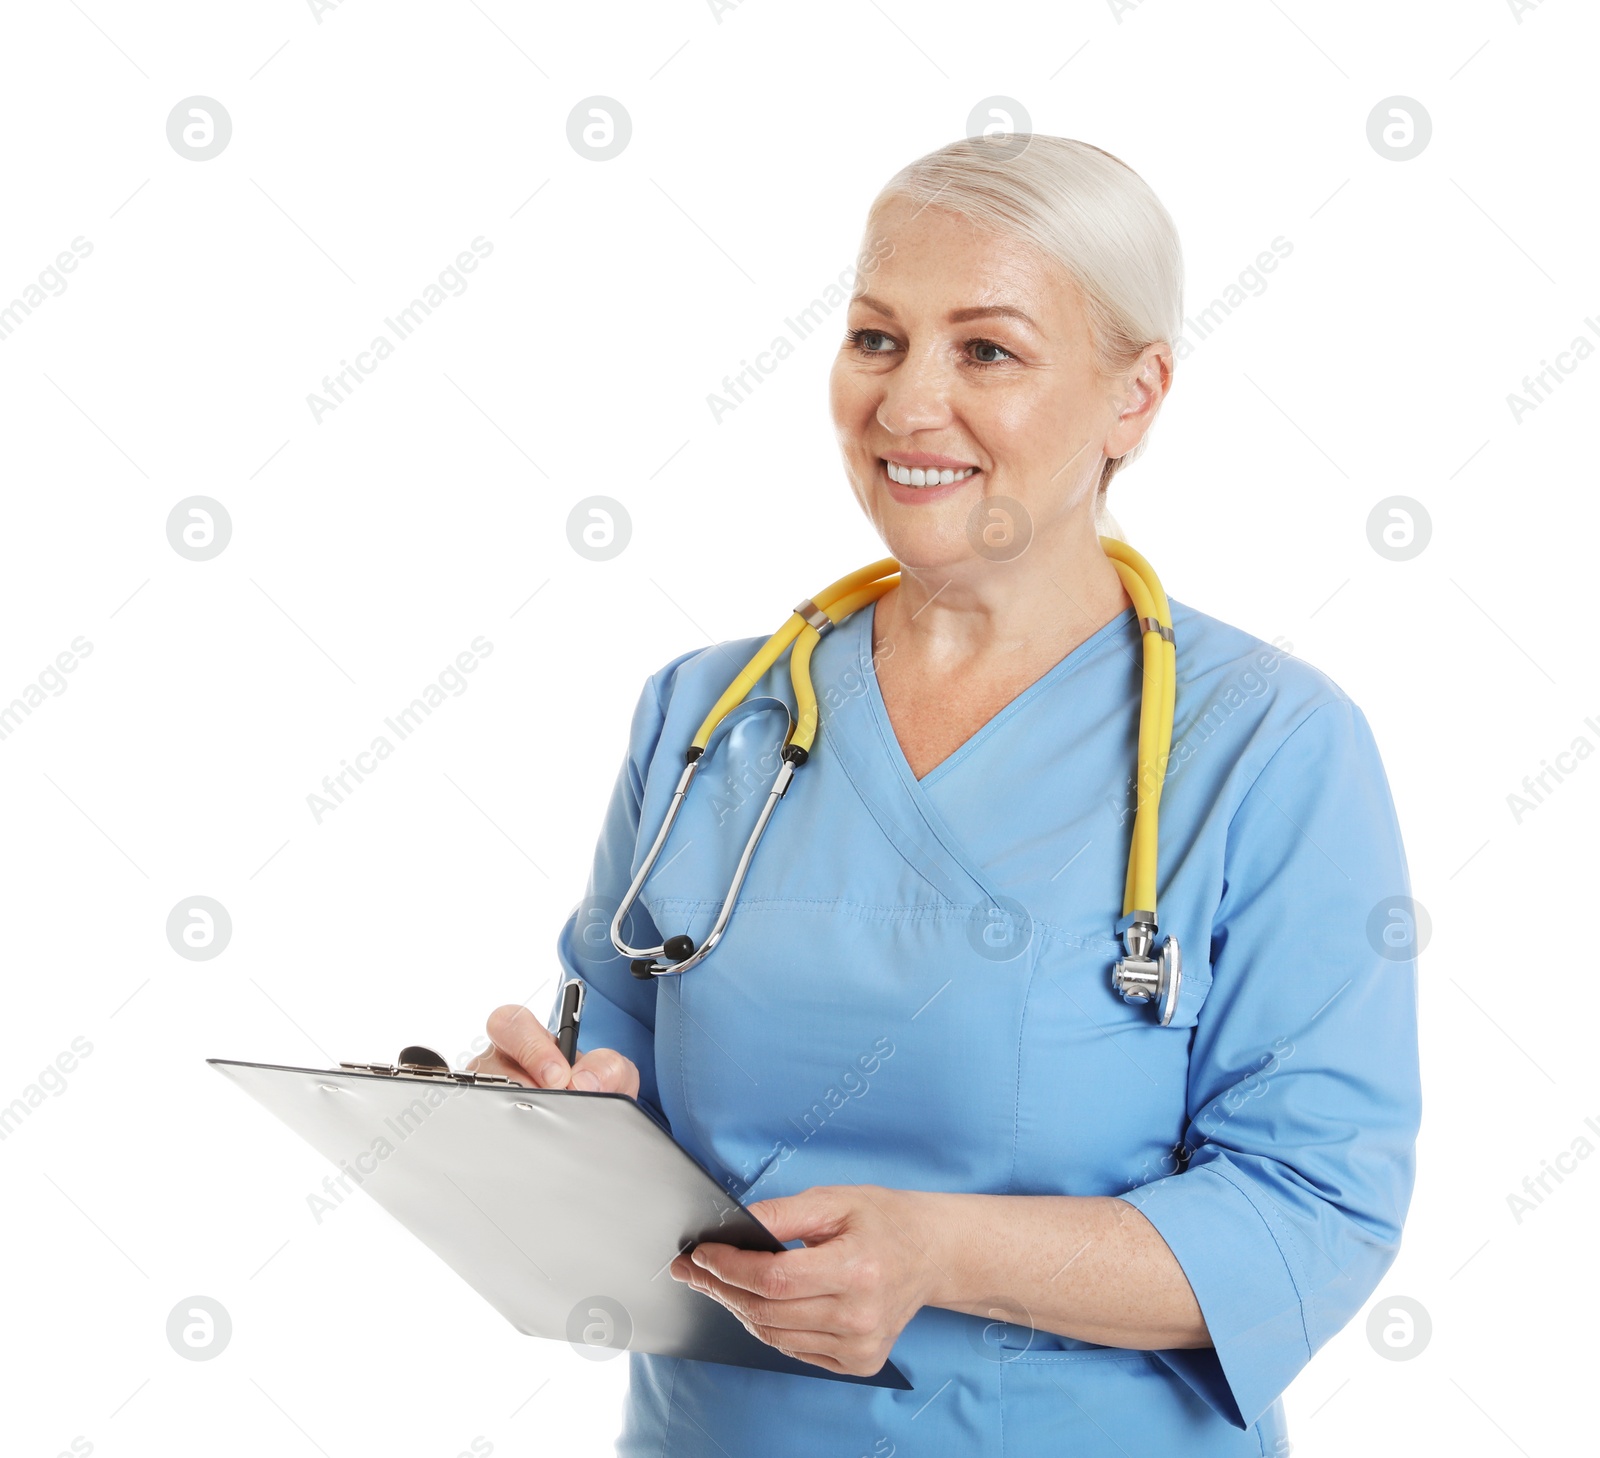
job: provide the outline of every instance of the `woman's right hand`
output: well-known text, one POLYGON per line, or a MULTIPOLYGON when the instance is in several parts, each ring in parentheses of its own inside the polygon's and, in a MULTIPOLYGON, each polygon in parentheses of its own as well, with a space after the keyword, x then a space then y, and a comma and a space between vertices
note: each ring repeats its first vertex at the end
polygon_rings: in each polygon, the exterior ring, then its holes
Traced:
POLYGON ((583 1050, 570 1067, 547 1028, 524 1006, 507 1004, 493 1011, 485 1024, 493 1047, 468 1061, 467 1070, 505 1077, 525 1086, 618 1092, 637 1098, 640 1086, 639 1070, 631 1060, 613 1049, 583 1050))

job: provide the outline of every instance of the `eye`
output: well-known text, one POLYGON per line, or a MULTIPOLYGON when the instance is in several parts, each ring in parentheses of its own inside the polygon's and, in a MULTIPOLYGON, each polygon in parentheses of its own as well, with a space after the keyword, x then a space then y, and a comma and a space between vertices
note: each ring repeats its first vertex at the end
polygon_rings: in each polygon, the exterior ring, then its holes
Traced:
POLYGON ((974 363, 984 365, 1001 363, 1002 359, 984 356, 980 351, 991 351, 1007 360, 1015 359, 1015 356, 1003 347, 991 341, 979 339, 969 342, 969 348, 974 354, 974 363))
POLYGON ((869 328, 855 328, 848 331, 847 342, 861 354, 881 354, 891 352, 894 347, 894 341, 884 332, 869 328))

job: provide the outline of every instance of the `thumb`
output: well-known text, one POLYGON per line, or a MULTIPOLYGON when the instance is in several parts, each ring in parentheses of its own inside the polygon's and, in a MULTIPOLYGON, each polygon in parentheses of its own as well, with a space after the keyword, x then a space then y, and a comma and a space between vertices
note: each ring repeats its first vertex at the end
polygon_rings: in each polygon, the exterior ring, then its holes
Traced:
POLYGON ((747 1208, 781 1243, 802 1238, 809 1245, 837 1236, 845 1226, 846 1210, 829 1187, 814 1187, 791 1196, 769 1198, 752 1203, 747 1208))

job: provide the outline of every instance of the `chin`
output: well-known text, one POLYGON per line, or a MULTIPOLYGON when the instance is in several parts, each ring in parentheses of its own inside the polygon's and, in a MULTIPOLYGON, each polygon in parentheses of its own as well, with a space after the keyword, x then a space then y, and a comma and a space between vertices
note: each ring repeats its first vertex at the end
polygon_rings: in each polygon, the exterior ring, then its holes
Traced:
POLYGON ((905 567, 920 571, 954 570, 983 560, 975 551, 966 531, 967 520, 971 510, 971 503, 953 503, 939 511, 909 510, 886 502, 874 515, 876 525, 889 553, 905 567))

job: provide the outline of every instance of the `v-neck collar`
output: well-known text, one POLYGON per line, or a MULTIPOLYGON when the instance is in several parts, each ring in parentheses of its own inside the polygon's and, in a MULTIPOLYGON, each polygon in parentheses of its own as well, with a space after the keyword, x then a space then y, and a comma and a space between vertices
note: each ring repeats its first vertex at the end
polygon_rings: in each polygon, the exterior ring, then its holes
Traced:
POLYGON ((877 602, 853 615, 858 623, 856 649, 859 669, 864 678, 874 723, 902 780, 917 793, 928 790, 1039 696, 1130 626, 1136 613, 1132 606, 1124 609, 1072 650, 981 725, 972 735, 919 779, 912 770, 892 726, 876 673, 871 649, 877 602))
POLYGON ((927 786, 981 744, 1007 720, 1096 653, 1113 644, 1134 619, 1131 607, 1103 626, 985 724, 963 746, 920 781, 913 775, 890 723, 871 662, 872 611, 861 609, 837 631, 825 653, 838 653, 849 680, 862 684, 860 689, 851 689, 837 702, 828 694, 829 710, 821 715, 820 736, 874 820, 911 868, 945 900, 959 906, 973 906, 975 889, 981 903, 1004 903, 1000 888, 942 816, 927 786))

